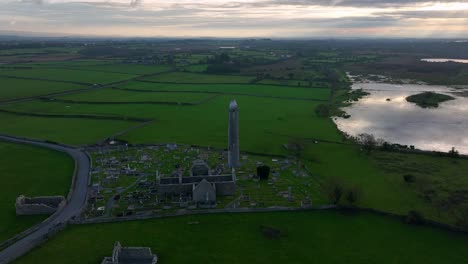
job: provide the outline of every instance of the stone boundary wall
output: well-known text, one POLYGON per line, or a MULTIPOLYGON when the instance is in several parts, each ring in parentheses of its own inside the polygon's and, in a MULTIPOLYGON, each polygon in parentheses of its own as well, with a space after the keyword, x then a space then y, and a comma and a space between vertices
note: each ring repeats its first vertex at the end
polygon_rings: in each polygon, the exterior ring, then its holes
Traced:
MULTIPOLYGON (((156 214, 135 215, 123 217, 111 217, 87 219, 80 222, 76 222, 76 224, 95 224, 117 222, 122 222, 142 220, 176 217, 188 215, 222 214, 229 213, 250 213, 273 212, 296 212, 329 210, 333 210, 345 213, 369 213, 399 220, 403 222, 407 216, 382 211, 370 208, 348 207, 333 205, 324 205, 322 206, 312 206, 303 208, 287 207, 254 208, 234 208, 214 209, 196 210, 190 211, 186 209, 182 209, 175 212, 162 215, 156 214)), ((460 234, 468 235, 468 231, 451 225, 429 220, 425 220, 422 226, 426 226, 460 234)))
POLYGON ((103 217, 88 219, 86 219, 80 222, 76 222, 76 224, 95 224, 99 223, 122 222, 140 220, 153 219, 191 215, 217 214, 232 213, 245 213, 268 212, 309 211, 334 209, 338 207, 334 205, 325 205, 321 206, 317 206, 305 208, 281 207, 259 208, 232 208, 214 209, 192 210, 182 209, 172 213, 168 213, 163 215, 159 214, 134 215, 130 216, 118 217, 103 217))

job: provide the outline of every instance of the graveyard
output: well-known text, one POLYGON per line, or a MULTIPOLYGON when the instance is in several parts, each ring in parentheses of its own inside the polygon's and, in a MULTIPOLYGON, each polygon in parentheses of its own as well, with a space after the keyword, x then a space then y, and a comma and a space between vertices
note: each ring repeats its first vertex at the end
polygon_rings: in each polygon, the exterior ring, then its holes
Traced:
MULTIPOLYGON (((128 146, 128 143, 115 146, 109 145, 96 147, 92 147, 87 150, 90 154, 94 165, 90 172, 91 178, 88 205, 85 215, 86 218, 101 217, 119 217, 133 215, 164 214, 183 209, 192 210, 198 210, 197 206, 191 200, 191 194, 172 192, 164 192, 158 182, 171 179, 178 182, 180 178, 188 178, 193 174, 192 167, 195 162, 202 161, 207 165, 210 175, 229 175, 233 173, 228 165, 228 155, 226 150, 186 145, 169 144, 128 146)), ((216 197, 216 208, 253 208, 278 207, 295 207, 310 206, 312 195, 316 202, 322 202, 318 184, 308 172, 306 166, 295 159, 278 156, 264 156, 249 154, 241 154, 239 167, 235 169, 235 192, 228 195, 221 195, 216 197), (264 179, 260 179, 256 168, 266 165, 270 171, 264 179)))

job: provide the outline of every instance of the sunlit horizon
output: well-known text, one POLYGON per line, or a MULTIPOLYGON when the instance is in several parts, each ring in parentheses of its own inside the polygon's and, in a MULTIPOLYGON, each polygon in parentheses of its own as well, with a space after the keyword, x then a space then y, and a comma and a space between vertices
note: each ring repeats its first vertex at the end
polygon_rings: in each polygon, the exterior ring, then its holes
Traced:
POLYGON ((255 37, 284 38, 318 38, 325 37, 348 38, 352 37, 401 38, 465 38, 468 34, 468 1, 443 1, 405 0, 397 1, 381 0, 377 1, 361 0, 354 1, 344 0, 329 1, 319 0, 295 0, 291 1, 273 0, 256 1, 250 0, 224 1, 211 0, 199 1, 105 0, 5 0, 0 11, 0 33, 20 34, 31 33, 49 35, 115 36, 120 37, 215 37, 222 38, 255 37))

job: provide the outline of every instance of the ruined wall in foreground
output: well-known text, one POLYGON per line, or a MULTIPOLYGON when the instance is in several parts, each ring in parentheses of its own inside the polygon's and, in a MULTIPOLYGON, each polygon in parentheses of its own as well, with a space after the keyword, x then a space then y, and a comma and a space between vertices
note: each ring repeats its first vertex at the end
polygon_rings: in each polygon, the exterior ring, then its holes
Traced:
POLYGON ((27 197, 21 194, 16 200, 16 215, 37 215, 41 214, 50 215, 57 211, 65 206, 66 202, 65 198, 62 196, 51 196, 31 197, 27 197))

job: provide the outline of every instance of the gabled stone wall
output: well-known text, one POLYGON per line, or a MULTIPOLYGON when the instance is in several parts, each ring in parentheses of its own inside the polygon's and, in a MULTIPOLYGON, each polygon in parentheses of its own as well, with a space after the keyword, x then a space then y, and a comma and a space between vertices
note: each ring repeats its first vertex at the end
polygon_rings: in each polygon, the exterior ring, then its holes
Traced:
POLYGON ((27 197, 21 194, 16 200, 16 215, 36 215, 41 214, 50 215, 57 211, 65 206, 66 202, 65 198, 62 196, 49 196, 31 197, 27 197))

